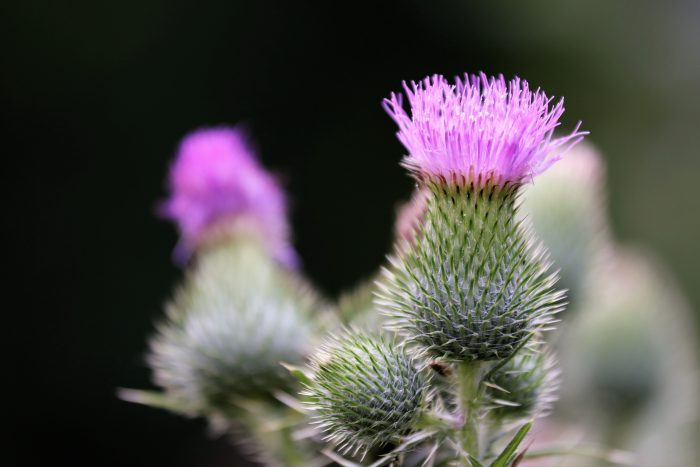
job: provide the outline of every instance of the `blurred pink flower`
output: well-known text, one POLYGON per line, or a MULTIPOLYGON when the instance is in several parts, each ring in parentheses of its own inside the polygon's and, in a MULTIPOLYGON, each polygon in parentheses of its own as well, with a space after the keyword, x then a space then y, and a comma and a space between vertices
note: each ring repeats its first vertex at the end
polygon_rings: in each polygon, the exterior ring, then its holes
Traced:
POLYGON ((402 204, 397 211, 397 215, 394 227, 395 240, 405 242, 410 245, 414 242, 416 236, 424 219, 425 213, 428 207, 428 199, 430 195, 430 191, 424 187, 418 187, 413 192, 410 200, 402 204))
POLYGON ((561 157, 562 153, 582 139, 587 132, 578 131, 580 123, 570 135, 558 138, 551 137, 564 111, 563 100, 550 107, 552 100, 539 90, 531 91, 526 81, 516 77, 507 83, 502 76, 489 78, 483 73, 479 75, 466 75, 451 85, 441 74, 428 77, 420 82, 404 83, 404 89, 410 105, 410 115, 404 110, 402 94, 393 94, 384 101, 384 107, 399 126, 398 137, 409 152, 402 162, 419 179, 457 180, 479 184, 490 183, 502 185, 508 183, 522 184, 545 170, 561 157))
POLYGON ((175 252, 177 260, 185 260, 210 233, 232 225, 246 225, 247 229, 253 228, 256 234, 260 235, 273 256, 287 265, 295 265, 296 254, 289 244, 289 227, 287 221, 285 196, 276 179, 260 165, 244 133, 240 128, 216 127, 197 130, 185 136, 181 142, 176 156, 170 170, 169 187, 172 195, 160 207, 160 213, 177 224, 181 234, 181 241, 175 252))

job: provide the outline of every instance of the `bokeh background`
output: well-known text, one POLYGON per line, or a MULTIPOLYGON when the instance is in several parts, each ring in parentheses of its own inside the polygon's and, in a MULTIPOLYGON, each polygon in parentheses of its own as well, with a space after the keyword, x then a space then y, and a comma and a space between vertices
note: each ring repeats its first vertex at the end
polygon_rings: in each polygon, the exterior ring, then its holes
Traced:
POLYGON ((181 272, 169 259, 176 240, 174 228, 154 217, 153 204, 164 195, 164 176, 179 137, 201 125, 245 122, 257 142, 264 162, 283 176, 292 201, 296 242, 308 274, 329 296, 371 274, 381 263, 390 241, 395 206, 413 187, 398 163, 403 151, 379 102, 406 79, 418 79, 433 73, 453 75, 468 71, 519 75, 555 95, 566 97, 565 129, 580 119, 607 161, 612 222, 618 239, 651 247, 669 265, 696 311, 700 304, 700 194, 700 2, 692 0, 480 1, 461 0, 341 2, 123 0, 119 2, 25 0, 1 2, 0 104, 6 198, 5 231, 11 233, 4 270, 13 276, 3 308, 4 327, 11 372, 4 377, 13 394, 6 399, 11 459, 19 465, 190 466, 238 465, 238 453, 224 441, 207 439, 205 423, 118 401, 116 387, 148 387, 149 375, 142 360, 148 336, 181 272))

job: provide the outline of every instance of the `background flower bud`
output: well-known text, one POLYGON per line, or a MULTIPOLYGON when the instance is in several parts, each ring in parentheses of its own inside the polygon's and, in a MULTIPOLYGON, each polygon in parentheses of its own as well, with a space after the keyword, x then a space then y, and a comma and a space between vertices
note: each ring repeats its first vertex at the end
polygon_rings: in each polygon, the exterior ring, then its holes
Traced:
POLYGON ((410 200, 402 204, 398 209, 394 229, 394 234, 397 245, 403 242, 411 244, 420 230, 420 227, 423 222, 427 206, 427 202, 430 192, 426 187, 419 187, 414 190, 411 196, 410 200))
POLYGON ((311 319, 313 304, 309 292, 269 258, 263 246, 253 238, 237 238, 227 243, 222 243, 200 252, 194 267, 168 307, 167 320, 159 325, 157 333, 151 342, 151 352, 147 360, 153 369, 155 383, 164 388, 168 397, 180 401, 202 413, 231 411, 237 398, 254 397, 267 397, 276 390, 289 388, 290 379, 287 371, 280 366, 280 361, 301 364, 312 343, 316 326, 311 319))
POLYGON ((513 419, 539 417, 547 415, 556 397, 556 392, 559 385, 559 373, 554 357, 539 344, 535 350, 527 347, 522 349, 493 374, 490 380, 496 387, 488 386, 486 397, 493 408, 489 411, 489 415, 495 418, 513 419))
POLYGON ((582 306, 582 312, 573 316, 560 345, 563 379, 559 408, 561 413, 570 416, 578 426, 594 426, 600 442, 633 452, 640 465, 651 466, 659 465, 678 466, 693 465, 698 452, 694 428, 700 415, 697 345, 692 335, 691 311, 671 278, 657 260, 645 252, 619 246, 608 260, 594 270, 591 287, 595 291, 582 306))
POLYGON ((567 289, 567 299, 575 304, 586 291, 592 268, 610 253, 611 241, 607 220, 606 199, 604 188, 604 166, 601 157, 594 147, 584 142, 571 149, 564 158, 530 184, 525 187, 519 211, 520 217, 529 220, 538 236, 547 247, 554 263, 559 270, 561 288, 567 289))
POLYGON ((297 261, 296 253, 289 244, 290 233, 286 215, 286 203, 285 196, 277 180, 260 164, 245 132, 239 127, 228 127, 222 126, 197 130, 185 136, 181 142, 170 170, 169 185, 172 196, 161 204, 160 211, 163 216, 172 220, 177 224, 181 234, 181 240, 175 253, 179 259, 186 259, 195 250, 206 244, 228 236, 242 229, 252 231, 261 238, 270 254, 283 263, 293 266, 297 261))

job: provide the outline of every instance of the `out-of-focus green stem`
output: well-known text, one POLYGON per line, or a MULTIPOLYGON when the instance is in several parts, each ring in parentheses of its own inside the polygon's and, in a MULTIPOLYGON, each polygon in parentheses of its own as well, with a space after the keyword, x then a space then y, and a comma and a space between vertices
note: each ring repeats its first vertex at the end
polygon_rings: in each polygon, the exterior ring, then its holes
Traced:
POLYGON ((239 414, 234 418, 242 424, 259 450, 259 455, 266 464, 277 466, 306 467, 319 465, 315 459, 320 446, 313 446, 308 442, 295 440, 293 434, 294 428, 300 426, 303 421, 298 414, 285 409, 276 409, 270 408, 266 412, 239 414))
POLYGON ((581 457, 604 461, 609 463, 621 465, 634 465, 634 459, 631 453, 619 450, 609 450, 592 447, 579 447, 575 448, 557 447, 549 447, 551 448, 533 449, 528 451, 524 456, 525 459, 534 459, 550 457, 562 457, 566 456, 581 457))
POLYGON ((458 386, 458 395, 459 406, 463 423, 461 428, 459 437, 463 450, 471 456, 475 458, 480 458, 479 445, 478 416, 479 400, 480 364, 472 362, 461 362, 457 370, 458 386))

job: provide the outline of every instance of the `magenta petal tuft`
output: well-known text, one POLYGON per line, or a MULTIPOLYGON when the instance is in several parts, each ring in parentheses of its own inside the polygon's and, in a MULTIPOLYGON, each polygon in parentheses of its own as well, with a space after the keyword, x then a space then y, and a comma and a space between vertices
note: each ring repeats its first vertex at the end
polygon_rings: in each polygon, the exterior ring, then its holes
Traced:
POLYGON ((252 226, 270 248, 271 254, 284 263, 292 266, 296 261, 296 254, 288 243, 289 231, 285 196, 276 179, 260 165, 241 128, 216 127, 194 131, 183 138, 170 171, 169 186, 172 195, 160 206, 160 214, 178 224, 182 238, 175 255, 181 260, 190 254, 210 232, 235 222, 244 222, 249 230, 252 226))
POLYGON ((489 78, 484 73, 477 75, 465 75, 463 79, 457 78, 455 84, 450 84, 443 76, 435 75, 420 82, 403 83, 410 108, 410 116, 404 108, 402 94, 393 94, 384 101, 384 107, 399 126, 398 137, 409 152, 402 163, 418 178, 432 178, 446 180, 458 179, 476 183, 517 184, 526 182, 544 171, 561 157, 562 153, 582 139, 587 132, 579 131, 579 124, 571 134, 553 139, 553 133, 564 110, 563 99, 552 105, 552 100, 539 89, 532 91, 526 81, 516 77, 507 83, 502 76, 489 78))

